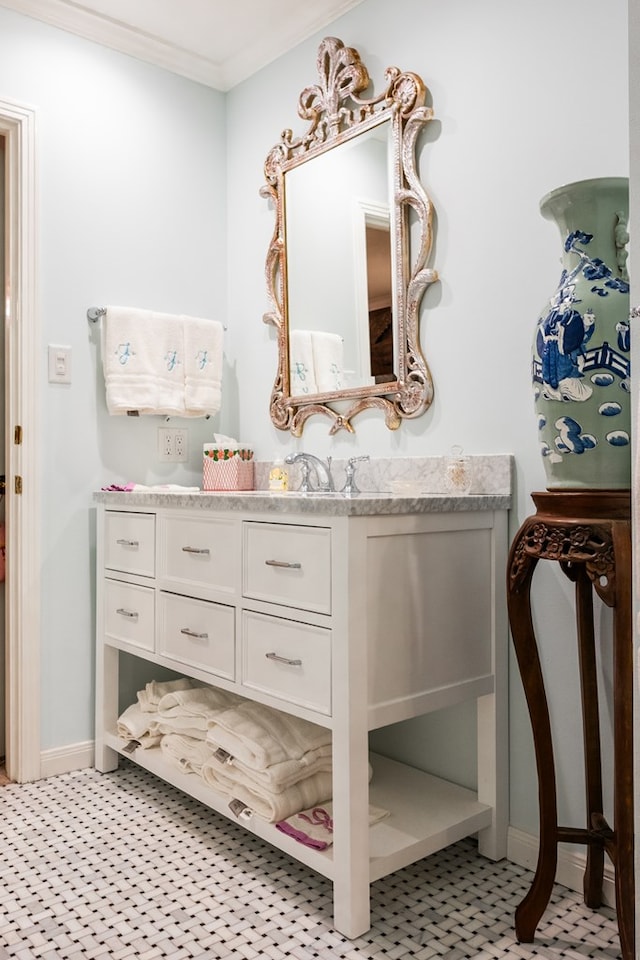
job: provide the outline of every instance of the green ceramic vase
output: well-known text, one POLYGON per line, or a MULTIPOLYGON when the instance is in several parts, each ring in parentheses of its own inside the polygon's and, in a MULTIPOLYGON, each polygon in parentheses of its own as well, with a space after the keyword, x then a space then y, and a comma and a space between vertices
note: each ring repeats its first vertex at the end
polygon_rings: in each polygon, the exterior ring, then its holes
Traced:
POLYGON ((537 321, 533 347, 532 373, 541 451, 546 471, 548 489, 628 489, 631 482, 629 281, 627 263, 628 180, 624 178, 598 178, 564 185, 545 196, 540 205, 542 216, 557 223, 563 244, 563 267, 556 291, 537 321))

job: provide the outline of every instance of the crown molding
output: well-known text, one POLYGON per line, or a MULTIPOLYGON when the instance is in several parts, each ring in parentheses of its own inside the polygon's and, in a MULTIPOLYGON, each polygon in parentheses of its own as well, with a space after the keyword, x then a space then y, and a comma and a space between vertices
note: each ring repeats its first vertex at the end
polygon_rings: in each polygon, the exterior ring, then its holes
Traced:
MULTIPOLYGON (((271 29, 264 31, 254 40, 247 34, 247 41, 239 51, 225 60, 218 62, 175 44, 169 40, 133 26, 121 20, 88 10, 73 0, 0 0, 0 5, 73 34, 162 68, 222 92, 226 92, 363 1, 361 0, 326 0, 320 5, 298 4, 295 18, 275 22, 271 29)), ((224 30, 224 21, 216 29, 224 30)))
POLYGON ((73 34, 175 73, 195 81, 222 91, 227 88, 223 71, 219 65, 208 59, 115 19, 91 12, 68 0, 0 0, 0 5, 73 34))

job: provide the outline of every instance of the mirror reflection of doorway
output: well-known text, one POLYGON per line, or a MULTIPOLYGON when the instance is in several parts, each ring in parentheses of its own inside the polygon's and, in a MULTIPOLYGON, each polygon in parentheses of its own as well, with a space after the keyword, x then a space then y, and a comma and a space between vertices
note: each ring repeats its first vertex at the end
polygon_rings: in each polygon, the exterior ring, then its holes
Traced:
POLYGON ((376 383, 394 381, 392 292, 391 245, 390 229, 388 225, 374 224, 368 222, 365 229, 366 242, 367 283, 371 374, 376 383))

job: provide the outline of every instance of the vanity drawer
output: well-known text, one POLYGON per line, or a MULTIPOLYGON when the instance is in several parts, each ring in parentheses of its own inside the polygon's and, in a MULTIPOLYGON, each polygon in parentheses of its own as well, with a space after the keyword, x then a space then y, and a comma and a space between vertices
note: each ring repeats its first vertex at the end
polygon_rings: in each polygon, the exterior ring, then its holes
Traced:
POLYGON ((185 664, 196 667, 233 681, 235 674, 235 609, 229 606, 185 597, 170 593, 160 592, 158 653, 185 664))
POLYGON ((204 518, 200 515, 196 517, 170 516, 159 518, 159 577, 174 582, 179 589, 197 586, 235 596, 239 592, 240 570, 240 522, 234 519, 222 518, 204 518))
POLYGON ((331 715, 331 631, 321 627, 277 618, 250 611, 244 611, 242 626, 242 686, 251 689, 261 691, 326 715, 331 715))
POLYGON ((153 588, 134 585, 106 578, 104 582, 104 612, 105 634, 112 639, 119 640, 148 651, 154 651, 154 606, 155 592, 153 588))
POLYGON ((105 568, 143 576, 151 577, 155 576, 155 518, 153 514, 107 511, 105 515, 105 568))
POLYGON ((331 614, 331 532, 330 528, 296 525, 267 523, 248 521, 244 523, 244 551, 243 594, 247 597, 326 614, 331 614))

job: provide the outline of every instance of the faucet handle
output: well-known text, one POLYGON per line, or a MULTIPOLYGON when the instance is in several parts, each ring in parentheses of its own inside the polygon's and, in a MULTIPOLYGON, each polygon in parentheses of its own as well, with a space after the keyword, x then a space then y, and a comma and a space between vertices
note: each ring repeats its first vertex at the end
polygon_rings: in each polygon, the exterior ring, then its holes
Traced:
POLYGON ((355 482, 356 463, 359 461, 370 461, 370 455, 361 455, 363 456, 350 457, 347 462, 347 465, 345 469, 345 484, 341 492, 347 496, 351 495, 358 494, 360 491, 355 482))
POLYGON ((308 493, 311 488, 310 481, 310 463, 306 460, 302 460, 300 464, 301 472, 301 479, 300 492, 308 493))

